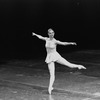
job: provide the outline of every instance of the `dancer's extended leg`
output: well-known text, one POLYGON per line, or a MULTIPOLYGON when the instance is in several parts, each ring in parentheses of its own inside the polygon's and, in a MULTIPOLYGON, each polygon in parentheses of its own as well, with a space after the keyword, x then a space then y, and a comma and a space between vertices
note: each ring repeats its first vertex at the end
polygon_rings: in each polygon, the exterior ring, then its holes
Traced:
POLYGON ((69 62, 65 59, 62 57, 60 58, 58 58, 60 59, 55 62, 62 64, 71 68, 72 68, 85 69, 87 69, 82 65, 74 64, 69 62))
POLYGON ((54 62, 52 62, 48 64, 48 67, 50 75, 50 79, 48 91, 50 95, 53 89, 53 84, 55 80, 55 66, 54 62))

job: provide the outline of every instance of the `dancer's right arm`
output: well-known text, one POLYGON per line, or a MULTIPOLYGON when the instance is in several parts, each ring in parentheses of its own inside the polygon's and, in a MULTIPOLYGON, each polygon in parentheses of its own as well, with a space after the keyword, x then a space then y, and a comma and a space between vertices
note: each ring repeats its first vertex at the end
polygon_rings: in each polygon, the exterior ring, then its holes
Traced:
POLYGON ((32 36, 35 36, 39 38, 39 39, 46 40, 46 37, 44 37, 35 33, 32 33, 32 36))

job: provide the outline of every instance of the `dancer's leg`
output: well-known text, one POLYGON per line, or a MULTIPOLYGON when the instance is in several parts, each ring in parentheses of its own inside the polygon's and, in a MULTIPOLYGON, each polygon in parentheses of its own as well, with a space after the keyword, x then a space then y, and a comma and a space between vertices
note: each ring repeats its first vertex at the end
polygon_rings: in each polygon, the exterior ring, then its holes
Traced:
POLYGON ((69 67, 72 68, 85 69, 87 69, 82 65, 74 64, 69 62, 65 59, 62 57, 60 58, 58 58, 60 59, 56 61, 56 62, 69 67))
POLYGON ((48 64, 48 67, 50 75, 50 79, 48 91, 50 95, 53 89, 53 84, 55 80, 55 66, 54 62, 52 62, 48 64))

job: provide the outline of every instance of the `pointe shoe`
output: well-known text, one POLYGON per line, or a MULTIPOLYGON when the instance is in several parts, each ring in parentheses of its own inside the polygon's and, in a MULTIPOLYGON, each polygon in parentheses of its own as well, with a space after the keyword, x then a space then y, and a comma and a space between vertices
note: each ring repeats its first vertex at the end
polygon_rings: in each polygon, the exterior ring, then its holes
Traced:
POLYGON ((49 94, 51 95, 51 93, 54 88, 52 87, 48 89, 49 94))
POLYGON ((79 64, 78 69, 85 69, 87 68, 82 65, 80 65, 79 64))

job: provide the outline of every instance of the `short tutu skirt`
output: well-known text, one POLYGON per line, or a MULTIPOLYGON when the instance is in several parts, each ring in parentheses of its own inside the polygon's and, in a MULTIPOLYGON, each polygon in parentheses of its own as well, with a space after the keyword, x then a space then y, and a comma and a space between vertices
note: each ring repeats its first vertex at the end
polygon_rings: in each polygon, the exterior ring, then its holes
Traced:
POLYGON ((58 52, 55 52, 47 54, 47 56, 45 60, 46 63, 49 63, 53 61, 54 62, 61 58, 61 56, 58 52))

